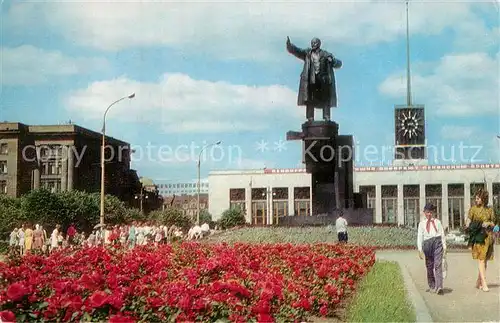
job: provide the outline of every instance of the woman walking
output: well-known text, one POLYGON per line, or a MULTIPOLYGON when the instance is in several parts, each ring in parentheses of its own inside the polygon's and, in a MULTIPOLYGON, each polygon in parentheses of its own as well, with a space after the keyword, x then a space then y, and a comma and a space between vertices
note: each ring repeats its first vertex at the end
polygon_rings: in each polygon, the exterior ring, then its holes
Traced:
POLYGON ((493 220, 494 218, 493 209, 487 206, 488 200, 488 192, 485 190, 480 190, 476 193, 475 200, 475 204, 469 211, 467 225, 469 232, 469 245, 472 250, 472 257, 474 260, 478 260, 478 267, 479 271, 476 283, 476 288, 480 289, 485 292, 488 292, 489 290, 486 280, 486 273, 487 263, 489 260, 493 260, 493 236, 492 229, 494 226, 493 220))

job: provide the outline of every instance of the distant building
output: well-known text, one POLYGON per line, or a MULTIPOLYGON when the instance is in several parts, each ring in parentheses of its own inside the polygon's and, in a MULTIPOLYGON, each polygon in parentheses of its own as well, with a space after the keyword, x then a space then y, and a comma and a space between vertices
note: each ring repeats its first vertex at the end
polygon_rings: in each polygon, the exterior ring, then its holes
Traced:
MULTIPOLYGON (((167 181, 157 180, 156 182, 158 186, 159 191, 161 196, 169 196, 178 195, 176 196, 185 195, 197 195, 197 180, 187 181, 182 182, 174 181, 167 181)), ((209 187, 208 184, 208 179, 201 179, 200 194, 208 194, 209 187)))
MULTIPOLYGON (((101 170, 100 166, 101 148, 101 134, 73 124, 57 125, 27 125, 20 123, 12 123, 2 122, 0 126, 0 192, 17 198, 33 189, 45 188, 54 192, 66 191, 75 189, 80 191, 95 192, 100 191, 101 170)), ((129 203, 133 201, 135 193, 140 191, 140 182, 135 170, 130 169, 130 144, 111 137, 106 137, 106 169, 105 186, 106 194, 111 194, 129 203)))
POLYGON ((163 204, 163 197, 159 193, 158 187, 150 178, 141 177, 140 182, 142 186, 140 192, 134 196, 135 201, 134 206, 140 209, 140 211, 147 213, 161 208, 163 204))
MULTIPOLYGON (((179 196, 168 196, 164 197, 164 205, 165 209, 172 208, 183 210, 184 214, 185 214, 195 219, 197 215, 197 211, 198 203, 197 195, 183 195, 179 196)), ((208 210, 208 194, 200 194, 200 210, 208 210)))

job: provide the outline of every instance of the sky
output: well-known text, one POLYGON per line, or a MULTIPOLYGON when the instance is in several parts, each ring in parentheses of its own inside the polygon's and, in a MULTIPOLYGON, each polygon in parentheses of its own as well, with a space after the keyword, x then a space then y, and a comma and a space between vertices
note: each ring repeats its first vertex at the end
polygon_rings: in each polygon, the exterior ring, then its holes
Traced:
MULTIPOLYGON (((197 178, 197 159, 201 155, 201 171, 204 178, 210 170, 302 167, 300 142, 286 141, 286 132, 299 130, 305 119, 305 108, 297 106, 298 83, 303 63, 285 50, 286 36, 298 47, 307 48, 313 36, 322 39, 322 47, 344 63, 336 72, 339 105, 332 110, 332 117, 339 125, 339 134, 354 136, 356 166, 391 165, 392 159, 391 148, 394 144, 394 106, 406 103, 406 26, 404 1, 184 1, 23 1, 3 0, 1 10, 1 73, 0 120, 30 124, 60 124, 70 122, 100 132, 104 110, 114 101, 135 92, 134 99, 126 99, 113 106, 108 115, 106 126, 107 134, 131 143, 135 151, 132 165, 140 175, 158 180, 181 181, 197 178), (200 154, 201 146, 210 145, 200 154)), ((500 139, 499 65, 500 51, 499 4, 492 1, 410 1, 409 9, 412 94, 414 104, 424 104, 426 113, 426 130, 430 164, 500 163, 500 139)))

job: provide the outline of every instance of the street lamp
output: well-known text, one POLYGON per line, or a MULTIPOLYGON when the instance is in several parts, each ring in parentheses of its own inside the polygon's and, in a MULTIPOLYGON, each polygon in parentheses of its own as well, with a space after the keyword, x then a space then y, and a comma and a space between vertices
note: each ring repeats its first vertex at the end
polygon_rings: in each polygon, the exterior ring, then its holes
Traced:
POLYGON ((205 149, 213 146, 220 145, 222 141, 217 141, 217 142, 210 144, 204 146, 201 150, 198 157, 197 168, 198 173, 197 192, 197 225, 200 225, 200 197, 201 177, 201 155, 205 149))
POLYGON ((106 117, 108 112, 112 106, 121 101, 125 99, 132 99, 135 97, 135 93, 131 93, 133 94, 128 95, 117 100, 110 104, 105 111, 103 119, 102 134, 101 160, 101 178, 100 201, 100 226, 104 225, 104 211, 105 189, 105 149, 106 141, 105 143, 106 131, 106 117))
POLYGON ((144 199, 148 199, 150 197, 146 194, 144 194, 144 186, 141 186, 140 194, 135 196, 135 199, 140 199, 140 209, 141 215, 143 212, 143 205, 144 199))

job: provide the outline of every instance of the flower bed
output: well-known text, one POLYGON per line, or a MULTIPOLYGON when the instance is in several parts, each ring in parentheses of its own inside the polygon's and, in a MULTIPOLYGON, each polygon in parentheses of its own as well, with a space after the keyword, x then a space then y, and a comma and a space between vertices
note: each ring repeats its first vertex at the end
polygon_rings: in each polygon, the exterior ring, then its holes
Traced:
POLYGON ((339 305, 355 288, 355 284, 375 263, 374 249, 369 248, 322 244, 310 245, 277 244, 273 245, 238 244, 233 245, 184 243, 180 245, 140 248, 128 252, 98 248, 77 250, 72 254, 56 253, 48 257, 30 256, 0 264, 1 289, 0 294, 0 314, 4 319, 11 320, 16 316, 17 320, 76 321, 107 320, 111 322, 148 321, 212 321, 224 318, 235 321, 303 320, 313 316, 327 317, 332 316, 339 305))

